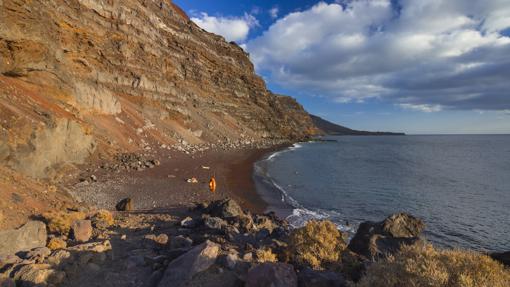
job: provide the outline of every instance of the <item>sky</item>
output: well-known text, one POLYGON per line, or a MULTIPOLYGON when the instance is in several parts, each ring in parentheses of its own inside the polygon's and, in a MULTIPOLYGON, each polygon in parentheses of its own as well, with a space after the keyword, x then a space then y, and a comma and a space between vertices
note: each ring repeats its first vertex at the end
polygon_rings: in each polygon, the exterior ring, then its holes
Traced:
POLYGON ((276 1, 262 0, 249 1, 243 0, 173 0, 184 9, 195 23, 207 31, 222 35, 229 41, 235 41, 249 53, 258 73, 265 79, 269 89, 276 93, 289 95, 297 99, 309 112, 351 128, 376 131, 401 131, 412 134, 429 134, 510 133, 510 0, 333 0, 329 1, 289 0, 276 1))

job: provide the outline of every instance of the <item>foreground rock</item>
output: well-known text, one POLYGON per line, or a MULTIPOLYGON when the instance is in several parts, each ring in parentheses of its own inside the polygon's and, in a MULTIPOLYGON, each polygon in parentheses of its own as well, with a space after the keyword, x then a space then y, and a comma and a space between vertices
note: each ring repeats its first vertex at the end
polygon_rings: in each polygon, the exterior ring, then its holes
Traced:
POLYGON ((207 209, 207 213, 215 217, 226 218, 239 217, 244 215, 244 213, 242 209, 239 204, 235 201, 231 199, 224 199, 226 200, 218 201, 214 202, 209 205, 207 209))
POLYGON ((71 226, 71 231, 73 236, 76 241, 81 242, 85 242, 89 241, 92 235, 92 224, 90 220, 76 220, 71 226))
MULTIPOLYGON (((243 211, 235 201, 228 199, 204 204, 178 215, 165 213, 117 213, 109 224, 98 224, 100 218, 109 220, 110 216, 89 214, 87 218, 96 218, 89 242, 83 244, 69 236, 49 234, 48 247, 40 247, 8 256, 0 256, 0 286, 91 287, 118 286, 171 287, 229 287, 254 286, 295 287, 398 286, 385 284, 396 278, 403 282, 399 286, 411 286, 413 282, 403 276, 407 272, 413 272, 421 268, 405 269, 409 258, 441 260, 446 256, 450 261, 449 265, 434 264, 446 271, 420 274, 428 279, 426 286, 444 286, 435 282, 434 276, 445 274, 453 278, 459 274, 473 275, 470 270, 485 270, 474 274, 481 278, 505 274, 502 266, 486 256, 477 256, 473 253, 451 252, 445 251, 440 254, 429 248, 422 248, 420 243, 400 249, 400 243, 409 244, 418 240, 423 227, 422 221, 407 214, 396 214, 380 222, 364 222, 347 250, 336 225, 328 221, 311 221, 303 228, 291 229, 286 221, 276 218, 274 214, 256 215, 243 211), (382 256, 394 253, 393 259, 400 255, 403 271, 395 272, 392 268, 396 263, 382 256), (469 259, 473 264, 466 267, 457 258, 469 259), (459 271, 453 272, 448 268, 456 264, 459 271), (379 276, 387 276, 389 281, 379 281, 379 276), (379 273, 374 267, 388 267, 379 273), (370 281, 370 285, 355 285, 370 281), (501 272, 492 274, 490 270, 501 272), (493 269, 482 269, 487 266, 493 269)), ((508 254, 492 255, 504 263, 508 254)), ((470 286, 501 286, 480 284, 470 286)))
POLYGON ((391 216, 380 222, 371 222, 369 221, 361 223, 356 234, 349 244, 348 248, 353 251, 370 259, 373 259, 397 252, 402 244, 409 245, 413 244, 420 240, 419 237, 425 226, 421 220, 405 213, 399 213, 391 216))
POLYGON ((19 229, 15 230, 0 231, 0 255, 8 255, 15 254, 21 251, 27 251, 36 248, 41 247, 45 247, 47 238, 46 226, 43 222, 37 221, 30 221, 19 229))
POLYGON ((508 267, 510 267, 510 251, 506 252, 500 253, 494 253, 490 254, 491 258, 492 258, 497 261, 508 267))
POLYGON ((173 261, 170 264, 167 268, 158 286, 161 287, 178 287, 182 286, 196 274, 206 270, 213 265, 217 258, 220 248, 218 244, 208 241, 196 247, 173 261))
POLYGON ((321 271, 313 270, 309 268, 305 268, 307 269, 301 270, 298 274, 298 283, 299 287, 346 287, 347 284, 343 277, 338 273, 330 271, 321 271))
POLYGON ((269 286, 276 287, 298 287, 298 281, 296 273, 293 266, 289 264, 281 263, 265 263, 257 266, 251 269, 248 273, 246 280, 246 287, 265 287, 269 286))

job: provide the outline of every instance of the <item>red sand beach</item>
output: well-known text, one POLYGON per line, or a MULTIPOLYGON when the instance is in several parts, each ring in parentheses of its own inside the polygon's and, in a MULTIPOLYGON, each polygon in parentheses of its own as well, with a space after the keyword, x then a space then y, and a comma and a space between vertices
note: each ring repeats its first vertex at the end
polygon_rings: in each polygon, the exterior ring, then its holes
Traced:
POLYGON ((92 182, 86 185, 73 183, 69 184, 68 188, 75 197, 87 204, 112 210, 118 201, 128 197, 133 199, 136 209, 141 210, 165 209, 190 206, 195 203, 228 197, 238 200, 244 207, 254 212, 265 212, 267 205, 257 192, 253 180, 253 167, 254 163, 282 147, 273 147, 264 149, 216 150, 190 155, 173 151, 159 151, 156 158, 161 161, 161 165, 143 171, 125 170, 110 172, 100 169, 95 169, 89 173, 97 177, 97 182, 92 182), (215 176, 218 185, 215 194, 209 191, 208 184, 211 176, 215 176), (188 183, 186 179, 197 178, 198 183, 188 183))

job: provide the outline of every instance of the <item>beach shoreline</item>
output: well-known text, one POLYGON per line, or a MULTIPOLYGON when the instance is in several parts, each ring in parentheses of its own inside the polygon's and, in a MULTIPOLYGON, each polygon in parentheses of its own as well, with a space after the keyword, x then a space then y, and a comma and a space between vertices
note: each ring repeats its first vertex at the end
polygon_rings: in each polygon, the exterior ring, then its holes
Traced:
POLYGON ((158 150, 152 156, 161 163, 157 166, 142 171, 130 170, 118 170, 114 171, 100 169, 101 163, 97 162, 88 168, 86 172, 66 183, 66 188, 77 201, 87 205, 110 210, 114 210, 117 202, 125 198, 130 198, 134 200, 136 210, 159 210, 191 207, 198 203, 211 201, 229 197, 238 201, 242 207, 254 213, 263 213, 276 206, 273 201, 267 199, 279 197, 278 195, 268 196, 266 188, 262 194, 258 190, 258 184, 254 172, 255 164, 274 153, 288 148, 289 144, 271 146, 267 148, 247 148, 224 150, 211 150, 194 154, 186 154, 178 151, 158 150), (214 175, 218 185, 215 193, 210 192, 208 186, 209 180, 214 175), (198 183, 189 183, 188 179, 196 178, 198 183), (98 178, 96 181, 85 180, 90 177, 98 178))

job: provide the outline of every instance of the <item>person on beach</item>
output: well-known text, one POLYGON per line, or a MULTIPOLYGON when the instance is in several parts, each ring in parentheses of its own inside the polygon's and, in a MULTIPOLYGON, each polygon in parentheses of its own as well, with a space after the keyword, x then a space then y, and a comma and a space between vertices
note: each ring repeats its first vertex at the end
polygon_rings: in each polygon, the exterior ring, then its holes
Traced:
POLYGON ((209 184, 209 188, 212 193, 214 193, 216 190, 216 181, 214 176, 212 177, 211 178, 209 184))

